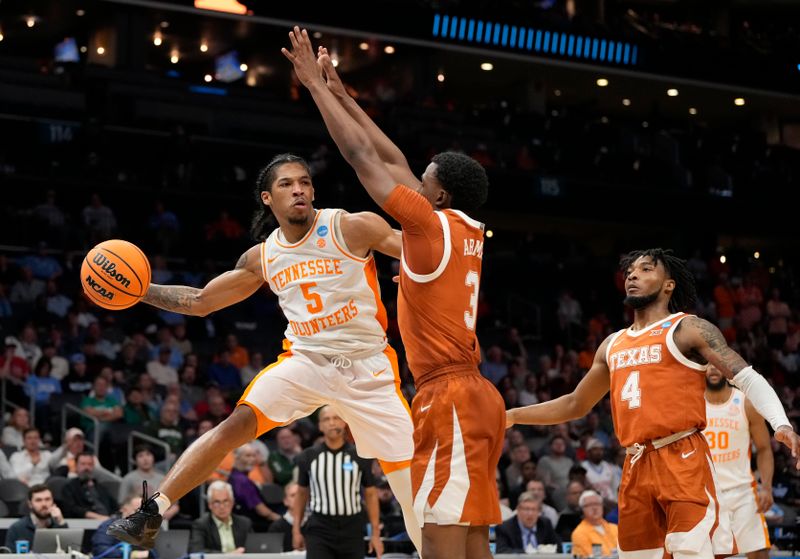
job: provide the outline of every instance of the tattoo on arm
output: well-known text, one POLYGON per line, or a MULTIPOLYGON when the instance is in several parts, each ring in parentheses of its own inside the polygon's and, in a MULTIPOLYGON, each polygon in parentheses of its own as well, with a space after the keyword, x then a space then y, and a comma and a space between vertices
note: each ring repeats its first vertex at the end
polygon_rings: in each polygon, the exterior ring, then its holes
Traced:
POLYGON ((185 286, 165 286, 153 284, 152 283, 142 301, 167 311, 171 311, 186 314, 192 314, 193 305, 199 300, 200 290, 196 288, 185 286))
MULTIPOLYGON (((734 375, 748 366, 747 362, 737 353, 729 347, 721 331, 716 326, 704 319, 695 318, 691 320, 691 325, 696 328, 700 335, 709 347, 724 364, 727 369, 734 375)), ((726 371, 721 369, 724 375, 726 371)))

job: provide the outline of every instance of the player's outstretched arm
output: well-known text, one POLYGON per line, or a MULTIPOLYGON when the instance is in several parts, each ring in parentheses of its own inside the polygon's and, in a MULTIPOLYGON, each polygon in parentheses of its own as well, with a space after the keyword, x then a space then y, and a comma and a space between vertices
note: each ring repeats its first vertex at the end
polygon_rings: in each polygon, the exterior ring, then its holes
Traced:
POLYGON ((592 366, 573 392, 550 401, 507 411, 507 428, 517 424, 548 425, 561 423, 584 417, 610 389, 610 374, 606 360, 606 350, 610 337, 601 344, 596 353, 592 366))
POLYGON ((745 400, 745 411, 748 421, 750 436, 756 448, 757 454, 757 468, 760 476, 761 482, 757 492, 758 503, 758 510, 762 513, 766 512, 773 504, 772 485, 774 470, 774 460, 769 432, 764 418, 759 415, 749 400, 745 400))
MULTIPOLYGON (((698 317, 690 316, 683 320, 679 325, 674 338, 679 350, 685 355, 698 354, 718 369, 742 391, 759 414, 770 423, 775 432, 776 439, 792 450, 792 456, 796 458, 800 455, 800 439, 793 430, 784 410, 781 402, 774 390, 764 378, 750 366, 739 354, 729 347, 720 329, 708 321, 698 317)), ((800 460, 796 465, 800 470, 800 460)))
POLYGON ((202 288, 196 288, 187 286, 151 284, 142 301, 164 310, 195 316, 205 316, 210 313, 242 301, 254 293, 264 282, 261 271, 261 254, 260 245, 256 245, 244 253, 239 259, 234 269, 226 272, 215 278, 202 288))
POLYGON ((328 88, 323 78, 307 32, 296 27, 289 34, 292 47, 291 51, 284 48, 282 52, 293 64, 297 77, 309 91, 322 116, 328 130, 342 155, 356 172, 361 183, 373 199, 382 206, 398 184, 391 176, 386 166, 381 160, 368 136, 361 127, 342 106, 328 88))
POLYGON ((348 248, 354 255, 365 256, 372 250, 380 252, 396 259, 400 259, 402 244, 402 231, 392 229, 390 225, 380 216, 372 212, 361 212, 351 214, 343 212, 339 226, 348 248))
POLYGON ((376 150, 380 158, 384 162, 395 181, 416 190, 419 186, 420 182, 411 169, 404 154, 378 126, 348 93, 325 47, 319 47, 317 61, 323 72, 327 86, 341 104, 366 133, 376 150))

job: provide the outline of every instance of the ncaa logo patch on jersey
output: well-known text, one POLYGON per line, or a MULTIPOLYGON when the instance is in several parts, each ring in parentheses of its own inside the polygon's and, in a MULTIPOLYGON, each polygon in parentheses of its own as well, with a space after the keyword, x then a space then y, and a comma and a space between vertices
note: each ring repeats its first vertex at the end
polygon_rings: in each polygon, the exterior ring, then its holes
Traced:
POLYGON ((670 321, 668 321, 661 324, 662 328, 664 328, 668 327, 672 325, 672 322, 670 321))
POLYGON ((323 225, 319 227, 318 228, 316 232, 319 237, 324 237, 328 234, 329 230, 327 226, 323 225))
POLYGON ((354 468, 352 463, 348 462, 346 462, 342 464, 342 469, 346 471, 353 471, 354 468))
POLYGON ((733 399, 733 403, 736 404, 740 404, 740 398, 736 397, 733 399))

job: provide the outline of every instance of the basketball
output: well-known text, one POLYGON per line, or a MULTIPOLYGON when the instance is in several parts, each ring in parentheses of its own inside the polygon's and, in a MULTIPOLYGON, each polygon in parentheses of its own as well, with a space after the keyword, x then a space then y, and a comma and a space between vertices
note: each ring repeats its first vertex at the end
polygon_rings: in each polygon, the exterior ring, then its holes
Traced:
POLYGON ((98 244, 89 251, 83 261, 81 268, 81 282, 85 295, 98 306, 111 310, 121 310, 133 306, 144 296, 149 286, 151 277, 151 268, 146 256, 136 245, 124 240, 113 239, 98 244))

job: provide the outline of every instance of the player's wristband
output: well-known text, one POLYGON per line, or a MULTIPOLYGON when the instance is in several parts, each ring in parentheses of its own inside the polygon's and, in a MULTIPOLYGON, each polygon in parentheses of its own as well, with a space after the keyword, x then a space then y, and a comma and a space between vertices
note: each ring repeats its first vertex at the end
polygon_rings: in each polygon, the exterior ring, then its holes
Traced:
POLYGON ((731 381, 740 389, 751 402, 756 410, 771 426, 775 431, 782 426, 791 426, 782 404, 774 390, 762 375, 755 371, 752 367, 748 366, 735 375, 731 381))

